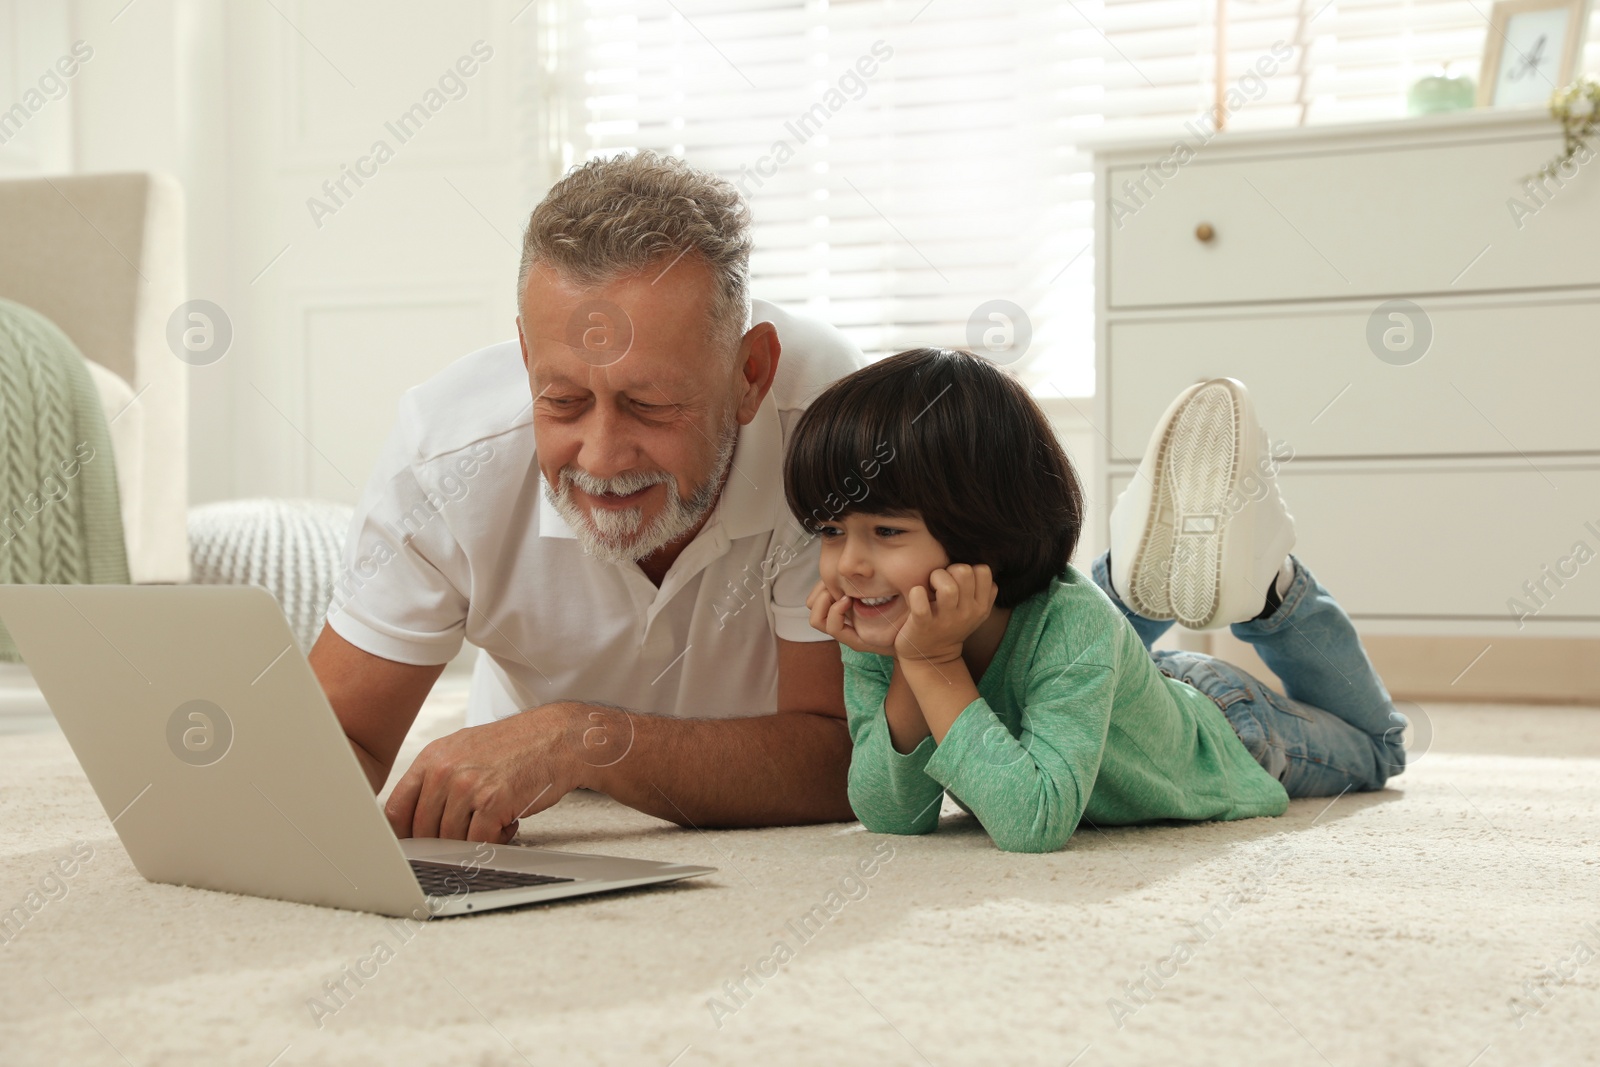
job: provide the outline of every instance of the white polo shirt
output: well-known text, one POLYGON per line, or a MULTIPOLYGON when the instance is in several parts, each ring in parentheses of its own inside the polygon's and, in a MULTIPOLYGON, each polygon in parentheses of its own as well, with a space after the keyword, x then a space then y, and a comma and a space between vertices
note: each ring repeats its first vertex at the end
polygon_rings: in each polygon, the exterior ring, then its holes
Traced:
POLYGON ((819 544, 790 517, 783 495, 782 461, 793 424, 808 403, 830 383, 863 365, 859 351, 831 327, 754 300, 754 321, 774 323, 782 348, 775 382, 751 423, 740 427, 730 473, 712 515, 656 587, 635 564, 608 564, 591 557, 546 499, 536 459, 529 384, 515 339, 470 354, 403 395, 394 429, 356 509, 327 621, 351 644, 379 657, 410 664, 441 664, 455 657, 465 639, 481 649, 470 700, 469 725, 564 699, 603 703, 659 715, 735 718, 777 710, 777 637, 799 642, 828 639, 810 627, 805 598, 818 579, 819 544))

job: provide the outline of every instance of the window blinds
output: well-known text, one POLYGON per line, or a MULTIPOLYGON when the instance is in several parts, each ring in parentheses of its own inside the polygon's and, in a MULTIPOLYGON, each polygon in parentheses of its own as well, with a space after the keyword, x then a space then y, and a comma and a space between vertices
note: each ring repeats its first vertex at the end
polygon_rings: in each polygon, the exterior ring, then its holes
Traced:
MULTIPOLYGON (((833 322, 872 358, 922 344, 968 346, 972 333, 1002 321, 973 314, 998 299, 1020 307, 1026 322, 1007 323, 1028 345, 1001 355, 1041 394, 1079 396, 1093 393, 1092 173, 1080 140, 1089 131, 1170 136, 1208 113, 1214 97, 1215 7, 1208 0, 540 0, 536 17, 539 58, 527 88, 540 188, 573 162, 643 147, 674 154, 735 181, 748 196, 756 218, 755 295, 833 322)), ((1227 88, 1238 90, 1226 122, 1237 129, 1401 117, 1409 84, 1443 67, 1475 77, 1487 29, 1488 0, 1227 0, 1227 88)))

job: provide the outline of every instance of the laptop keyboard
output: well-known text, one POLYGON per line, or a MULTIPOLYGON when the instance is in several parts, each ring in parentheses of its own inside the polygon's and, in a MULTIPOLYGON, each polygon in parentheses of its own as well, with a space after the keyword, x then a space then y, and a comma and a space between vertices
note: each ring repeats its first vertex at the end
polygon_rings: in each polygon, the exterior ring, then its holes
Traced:
POLYGON ((483 868, 473 869, 460 865, 417 860, 412 859, 409 863, 425 893, 430 896, 446 897, 469 893, 570 882, 575 879, 511 870, 483 868))

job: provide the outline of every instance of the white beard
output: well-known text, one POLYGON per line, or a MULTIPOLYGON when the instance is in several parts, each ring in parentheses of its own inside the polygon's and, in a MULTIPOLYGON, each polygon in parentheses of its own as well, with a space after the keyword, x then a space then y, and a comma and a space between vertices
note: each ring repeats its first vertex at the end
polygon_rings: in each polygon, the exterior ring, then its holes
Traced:
POLYGON ((602 480, 571 464, 560 469, 556 486, 545 481, 545 496, 577 536, 586 553, 606 563, 636 563, 680 537, 699 523, 714 505, 731 462, 737 440, 737 421, 730 418, 722 429, 712 472, 686 501, 678 492, 676 480, 667 472, 633 472, 602 480), (667 500, 660 513, 647 525, 643 524, 643 508, 583 510, 572 498, 573 485, 589 494, 627 495, 657 484, 666 486, 667 500))

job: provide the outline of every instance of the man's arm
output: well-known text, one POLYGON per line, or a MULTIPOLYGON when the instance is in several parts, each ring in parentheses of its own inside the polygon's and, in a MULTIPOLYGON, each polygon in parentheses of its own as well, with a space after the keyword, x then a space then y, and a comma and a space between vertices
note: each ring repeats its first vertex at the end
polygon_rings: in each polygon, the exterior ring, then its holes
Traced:
POLYGON ((358 649, 326 624, 307 657, 376 794, 381 791, 407 732, 431 689, 445 665, 416 666, 392 661, 358 649))
POLYGON ((626 736, 630 724, 614 721, 622 715, 631 720, 633 742, 627 756, 609 766, 590 768, 583 783, 639 810, 682 825, 701 827, 749 827, 854 820, 846 793, 851 744, 847 728, 839 647, 834 641, 796 642, 778 639, 779 705, 777 714, 722 720, 675 719, 593 708, 588 711, 613 718, 607 735, 626 736))
MULTIPOLYGON (((774 714, 716 720, 678 719, 577 702, 546 704, 433 741, 394 787, 385 811, 397 835, 505 843, 517 832, 519 821, 551 806, 573 788, 590 787, 648 814, 696 828, 789 825, 854 819, 846 792, 851 749, 845 718, 841 661, 836 643, 779 641, 779 710, 774 714)), ((399 748, 395 737, 385 753, 399 748)))

